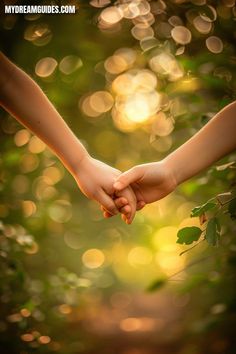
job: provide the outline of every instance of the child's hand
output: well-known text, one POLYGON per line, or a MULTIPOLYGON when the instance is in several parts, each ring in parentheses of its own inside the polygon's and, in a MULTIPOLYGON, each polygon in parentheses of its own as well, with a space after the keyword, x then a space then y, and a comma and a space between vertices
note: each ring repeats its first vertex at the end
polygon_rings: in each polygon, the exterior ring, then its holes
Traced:
MULTIPOLYGON (((137 210, 142 209, 146 204, 154 202, 164 197, 170 193, 175 189, 177 185, 175 177, 167 163, 163 159, 163 161, 154 163, 150 163, 136 166, 127 171, 119 176, 114 184, 115 191, 121 191, 128 186, 131 186, 136 196, 137 202, 137 210)), ((121 210, 122 213, 122 207, 121 210)))
POLYGON ((122 207, 123 218, 127 223, 131 223, 135 215, 136 209, 136 197, 130 186, 121 189, 123 190, 115 196, 115 190, 113 186, 116 179, 121 173, 120 171, 110 166, 87 155, 85 155, 80 162, 76 173, 75 174, 75 178, 81 191, 89 198, 98 201, 104 211, 105 210, 110 216, 118 214, 119 211, 122 207))

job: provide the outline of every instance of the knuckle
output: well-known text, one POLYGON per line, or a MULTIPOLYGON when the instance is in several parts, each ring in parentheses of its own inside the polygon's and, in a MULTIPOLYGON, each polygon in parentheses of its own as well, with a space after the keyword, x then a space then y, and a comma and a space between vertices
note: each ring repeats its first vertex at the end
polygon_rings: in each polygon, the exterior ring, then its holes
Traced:
POLYGON ((135 166, 132 168, 132 172, 136 173, 140 172, 140 166, 135 166))

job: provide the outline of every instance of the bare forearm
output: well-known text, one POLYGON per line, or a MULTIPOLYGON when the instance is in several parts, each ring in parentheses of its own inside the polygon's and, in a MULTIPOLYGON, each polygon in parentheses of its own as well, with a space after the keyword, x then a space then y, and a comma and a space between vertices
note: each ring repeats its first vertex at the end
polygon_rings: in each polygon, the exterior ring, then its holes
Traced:
POLYGON ((75 136, 56 110, 36 83, 26 74, 9 61, 7 58, 0 54, 0 77, 2 74, 2 79, 0 91, 0 97, 1 105, 19 121, 45 142, 61 160, 70 172, 74 174, 79 162, 87 152, 83 146, 75 136))
POLYGON ((236 102, 233 102, 222 110, 204 127, 195 135, 183 145, 171 154, 165 159, 165 162, 172 171, 175 177, 177 184, 179 184, 192 177, 200 172, 229 153, 236 149, 236 102))

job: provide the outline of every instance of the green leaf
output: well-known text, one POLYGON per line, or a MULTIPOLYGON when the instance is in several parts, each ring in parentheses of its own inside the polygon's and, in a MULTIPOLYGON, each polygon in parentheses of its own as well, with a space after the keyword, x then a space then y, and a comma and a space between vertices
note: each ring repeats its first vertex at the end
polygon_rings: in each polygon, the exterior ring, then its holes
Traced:
POLYGON ((234 219, 236 219, 236 198, 234 198, 234 200, 233 198, 229 204, 228 209, 228 211, 229 213, 231 218, 234 219))
POLYGON ((209 201, 204 204, 200 206, 198 206, 192 209, 191 213, 191 217, 195 217, 200 216, 205 213, 205 212, 210 210, 216 207, 216 203, 212 201, 209 201))
POLYGON ((217 218, 213 218, 211 219, 210 219, 207 225, 205 237, 208 243, 213 246, 217 245, 220 235, 220 226, 218 221, 217 218))
POLYGON ((163 278, 159 278, 161 279, 158 279, 154 281, 150 285, 147 289, 147 291, 152 292, 158 290, 164 286, 166 284, 167 280, 168 279, 163 278))
POLYGON ((178 237, 177 243, 182 244, 186 244, 188 245, 199 239, 202 233, 202 231, 200 228, 193 226, 191 227, 186 227, 178 231, 177 237, 178 237))

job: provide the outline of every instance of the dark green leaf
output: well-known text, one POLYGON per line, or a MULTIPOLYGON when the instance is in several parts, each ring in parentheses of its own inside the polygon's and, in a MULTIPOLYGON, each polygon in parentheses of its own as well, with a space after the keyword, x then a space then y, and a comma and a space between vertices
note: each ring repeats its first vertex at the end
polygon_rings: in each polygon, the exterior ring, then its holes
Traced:
POLYGON ((186 227, 178 231, 177 237, 178 237, 177 243, 183 244, 187 244, 188 245, 199 239, 202 233, 202 231, 200 228, 193 226, 191 227, 186 227))
POLYGON ((201 216, 201 215, 207 211, 211 210, 212 209, 216 206, 216 203, 212 201, 209 201, 204 204, 200 206, 198 206, 192 209, 191 213, 191 217, 201 216))
POLYGON ((210 219, 207 225, 206 232, 206 233, 205 237, 208 243, 213 246, 217 245, 220 235, 220 226, 218 222, 217 218, 213 218, 211 219, 210 219))
POLYGON ((150 292, 152 292, 158 290, 164 286, 166 284, 167 280, 167 279, 162 278, 160 279, 155 280, 152 284, 151 282, 150 286, 146 289, 150 292))
POLYGON ((234 198, 234 200, 233 198, 229 204, 228 209, 228 211, 229 213, 231 218, 234 219, 236 219, 236 198, 234 198))

